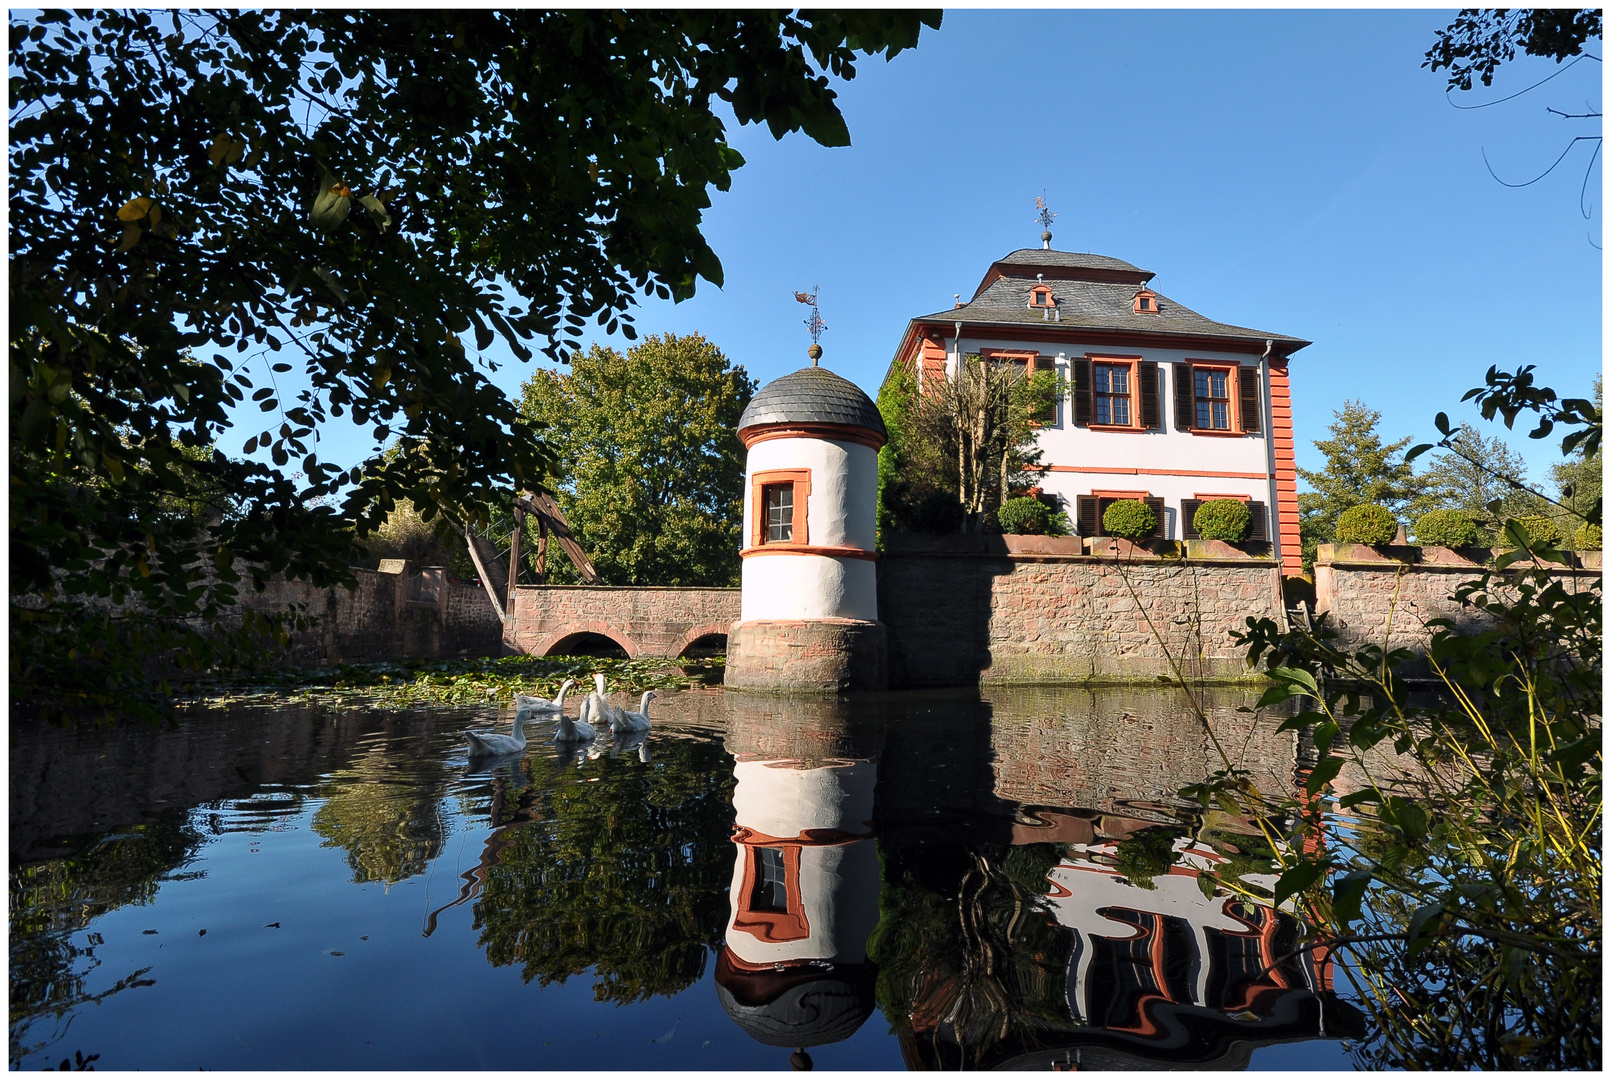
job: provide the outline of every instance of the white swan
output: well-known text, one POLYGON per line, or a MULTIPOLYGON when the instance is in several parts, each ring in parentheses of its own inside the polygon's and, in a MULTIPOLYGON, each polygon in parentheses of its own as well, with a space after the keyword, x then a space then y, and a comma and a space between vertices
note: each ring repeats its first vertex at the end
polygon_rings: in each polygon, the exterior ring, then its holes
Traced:
POLYGON ((589 695, 588 700, 592 706, 593 717, 596 723, 608 726, 613 731, 625 715, 624 710, 610 702, 605 695, 605 676, 601 673, 595 673, 595 691, 589 695))
POLYGON ((470 756, 509 754, 523 751, 526 747, 527 743, 524 731, 524 723, 531 718, 530 710, 522 709, 516 711, 512 736, 486 732, 464 732, 470 756))
POLYGON ((562 712, 567 694, 575 685, 574 680, 567 679, 562 684, 556 697, 552 700, 516 693, 514 699, 516 708, 541 714, 562 712))
POLYGON ((552 741, 557 742, 572 742, 596 739, 597 732, 594 726, 587 719, 591 711, 592 701, 591 696, 583 701, 579 718, 574 721, 564 713, 559 714, 557 729, 552 741))
POLYGON ((652 726, 648 714, 649 703, 657 696, 653 690, 644 692, 641 698, 639 711, 635 712, 619 710, 619 717, 612 716, 610 727, 612 733, 622 733, 646 731, 652 726))

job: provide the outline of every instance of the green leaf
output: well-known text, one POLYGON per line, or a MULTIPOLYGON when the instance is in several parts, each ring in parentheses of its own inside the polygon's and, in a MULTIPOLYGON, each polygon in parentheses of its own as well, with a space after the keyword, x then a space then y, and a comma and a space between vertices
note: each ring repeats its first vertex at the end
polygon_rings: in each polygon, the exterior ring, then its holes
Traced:
POLYGON ((1267 673, 1271 678, 1300 687, 1312 696, 1318 699, 1320 695, 1315 679, 1310 673, 1301 669, 1281 667, 1269 669, 1267 673))
POLYGON ((1306 784, 1306 790, 1309 795, 1315 795, 1323 787, 1337 776, 1346 759, 1339 756, 1332 756, 1323 759, 1315 766, 1306 784))
POLYGON ((1323 861, 1301 861, 1287 869, 1276 882, 1274 888, 1274 903, 1278 908, 1290 897, 1297 894, 1310 887, 1318 880, 1327 867, 1327 863, 1323 861))
POLYGON ((1333 916, 1342 927, 1360 918, 1363 899, 1367 888, 1373 877, 1373 872, 1367 869, 1353 871, 1339 878, 1333 885, 1333 916))

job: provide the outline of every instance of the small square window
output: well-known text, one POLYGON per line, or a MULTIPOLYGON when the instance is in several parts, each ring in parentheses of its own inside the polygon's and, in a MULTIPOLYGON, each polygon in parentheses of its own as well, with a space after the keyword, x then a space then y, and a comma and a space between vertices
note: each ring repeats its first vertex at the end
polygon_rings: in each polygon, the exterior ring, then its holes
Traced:
POLYGON ((764 542, 771 543, 793 541, 794 501, 794 484, 764 484, 762 505, 764 509, 764 542))

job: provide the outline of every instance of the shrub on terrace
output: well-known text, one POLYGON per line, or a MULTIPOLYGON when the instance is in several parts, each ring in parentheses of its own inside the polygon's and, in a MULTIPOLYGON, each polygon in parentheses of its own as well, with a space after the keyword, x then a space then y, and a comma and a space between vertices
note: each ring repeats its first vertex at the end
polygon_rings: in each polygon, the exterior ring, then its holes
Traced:
POLYGON ((1105 534, 1136 540, 1151 534, 1157 524, 1157 517, 1153 510, 1140 500, 1130 499, 1119 499, 1109 505, 1103 514, 1102 523, 1105 534))
POLYGON ((1243 501, 1232 499, 1212 499, 1204 502, 1198 507, 1193 516, 1193 527, 1203 539, 1223 541, 1233 543, 1240 542, 1246 534, 1251 517, 1250 509, 1243 501))
POLYGON ((1479 537, 1477 527, 1468 515, 1453 509, 1436 509, 1423 514, 1416 522, 1416 542, 1421 545, 1433 545, 1454 548, 1474 545, 1479 537))
POLYGON ((1398 521, 1391 511, 1385 507, 1373 504, 1366 504, 1352 507, 1342 512, 1338 517, 1335 533, 1338 542, 1377 545, 1390 543, 1397 534, 1398 521))
POLYGON ((1576 530, 1573 540, 1574 551, 1598 550, 1602 549, 1602 526, 1586 522, 1576 530))
POLYGON ((1562 531, 1551 518, 1543 515, 1523 515, 1516 518, 1516 522, 1524 528, 1532 544, 1548 547, 1553 547, 1562 541, 1562 531))
POLYGON ((1050 513, 1045 505, 1034 497, 1022 496, 1005 500, 997 512, 997 517, 1002 533, 1039 535, 1047 532, 1050 513))

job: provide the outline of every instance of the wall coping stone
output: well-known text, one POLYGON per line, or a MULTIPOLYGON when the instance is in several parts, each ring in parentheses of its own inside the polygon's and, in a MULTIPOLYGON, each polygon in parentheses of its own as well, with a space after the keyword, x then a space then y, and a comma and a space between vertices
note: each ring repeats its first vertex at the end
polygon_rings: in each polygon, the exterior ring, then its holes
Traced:
POLYGON ((515 586, 519 591, 534 590, 616 593, 632 592, 637 593, 721 592, 730 593, 741 593, 741 587, 695 586, 621 586, 599 585, 575 585, 563 584, 535 585, 524 584, 515 586))
MULTIPOLYGON (((1314 565, 1356 569, 1382 569, 1399 566, 1412 566, 1420 570, 1455 572, 1481 571, 1501 550, 1469 546, 1455 550, 1442 546, 1390 545, 1375 546, 1360 544, 1318 544, 1314 565)), ((1578 565, 1573 565, 1544 561, 1542 566, 1551 571, 1572 573, 1599 572, 1601 552, 1586 551, 1568 554, 1578 565)))

